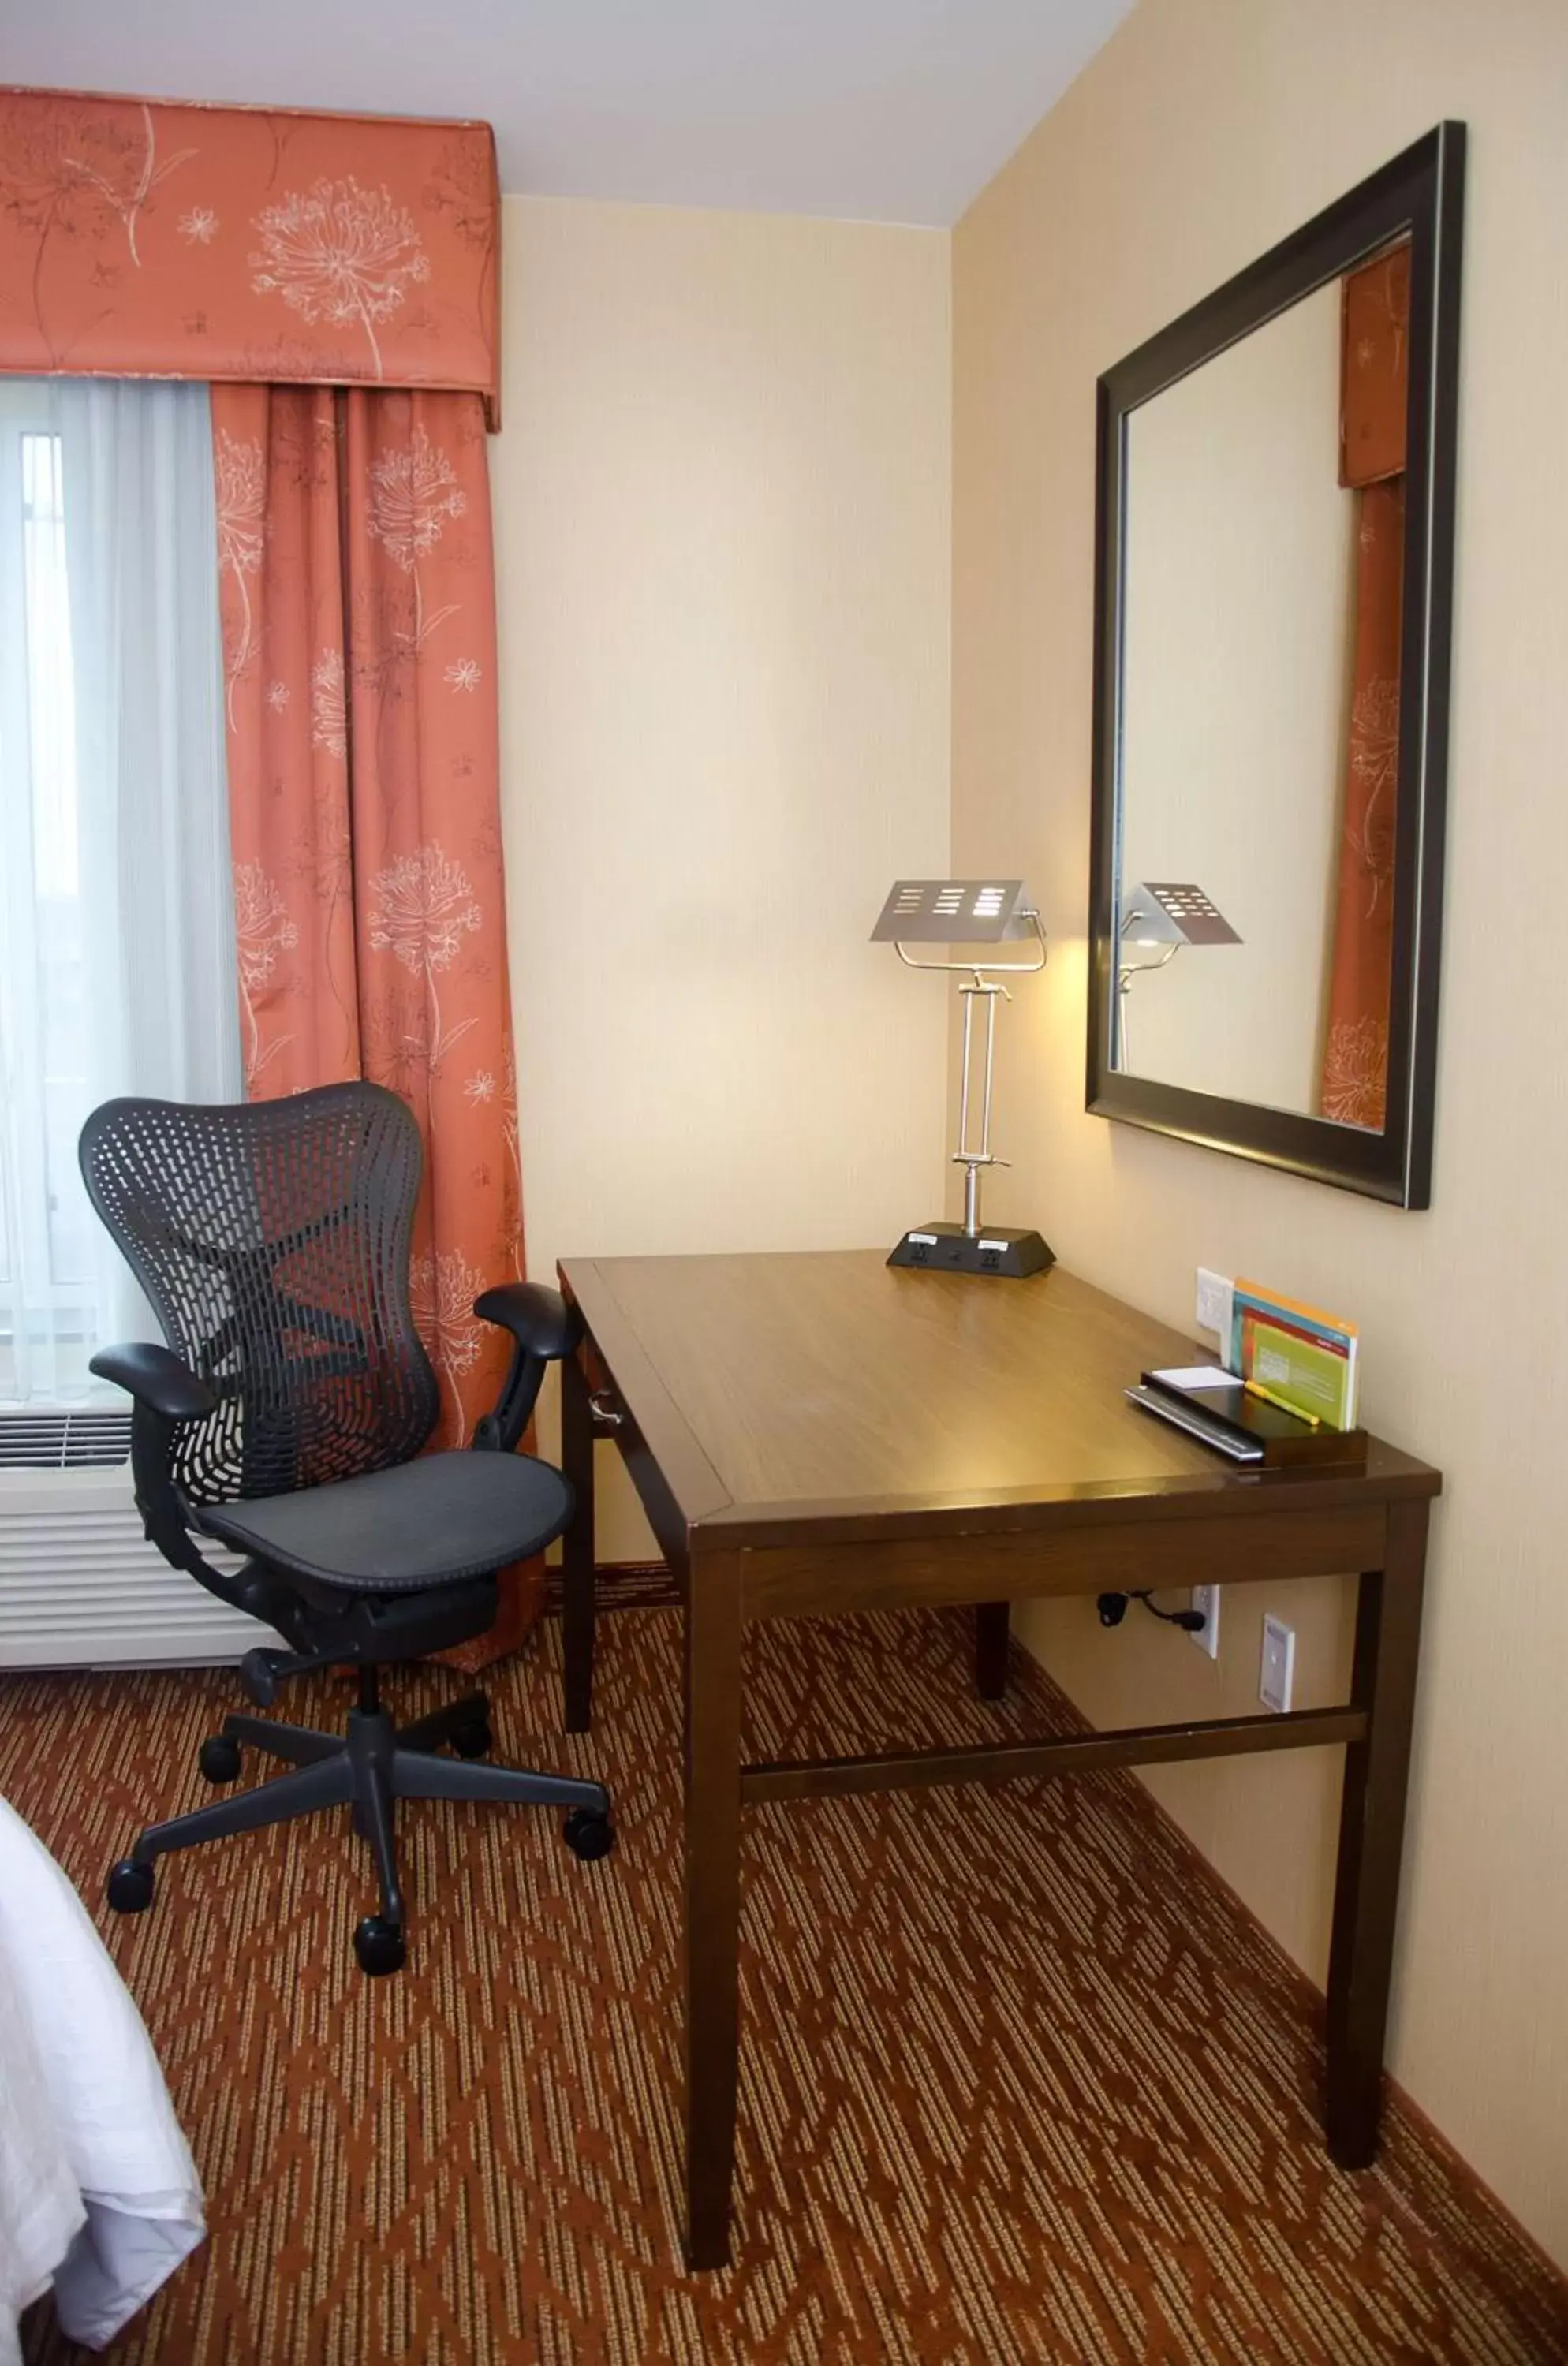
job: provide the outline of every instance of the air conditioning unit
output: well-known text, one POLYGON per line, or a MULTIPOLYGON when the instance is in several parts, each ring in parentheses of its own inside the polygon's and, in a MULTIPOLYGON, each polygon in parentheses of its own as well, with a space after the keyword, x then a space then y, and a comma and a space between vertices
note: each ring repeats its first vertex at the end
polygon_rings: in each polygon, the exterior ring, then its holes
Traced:
MULTIPOLYGON (((112 1412, 0 1409, 0 1670, 207 1665, 237 1662, 246 1650, 281 1641, 271 1630, 215 1597, 190 1576, 170 1567, 143 1536, 129 1469, 130 1415, 112 1412)), ((237 1570, 240 1557, 205 1546, 216 1567, 237 1570)))

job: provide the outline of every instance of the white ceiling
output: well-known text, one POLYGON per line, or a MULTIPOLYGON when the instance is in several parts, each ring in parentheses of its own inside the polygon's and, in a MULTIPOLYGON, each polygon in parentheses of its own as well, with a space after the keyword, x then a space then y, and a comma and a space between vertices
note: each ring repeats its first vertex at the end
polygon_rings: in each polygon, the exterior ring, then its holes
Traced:
POLYGON ((7 81, 159 96, 488 118, 496 129, 506 190, 938 225, 951 224, 1126 14, 1133 0, 3 0, 0 73, 7 81))

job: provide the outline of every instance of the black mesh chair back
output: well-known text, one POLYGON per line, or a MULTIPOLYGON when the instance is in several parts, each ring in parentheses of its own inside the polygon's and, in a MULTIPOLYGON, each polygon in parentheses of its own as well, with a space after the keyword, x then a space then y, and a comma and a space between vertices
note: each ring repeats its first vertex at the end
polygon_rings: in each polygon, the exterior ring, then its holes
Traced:
POLYGON ((388 1089, 352 1082, 272 1101, 238 1106, 191 1106, 123 1098, 96 1110, 81 1135, 81 1163, 90 1198, 149 1298, 170 1346, 220 1393, 215 1413, 179 1425, 171 1475, 192 1504, 271 1495, 383 1470, 411 1459, 429 1439, 438 1414, 436 1380, 412 1317, 408 1281, 411 1232, 423 1165, 418 1128, 406 1104, 388 1089))

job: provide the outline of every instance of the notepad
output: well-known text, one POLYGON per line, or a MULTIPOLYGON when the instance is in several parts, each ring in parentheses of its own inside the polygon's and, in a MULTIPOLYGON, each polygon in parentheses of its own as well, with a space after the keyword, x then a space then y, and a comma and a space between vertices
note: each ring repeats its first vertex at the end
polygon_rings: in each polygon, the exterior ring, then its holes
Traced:
POLYGON ((1297 1437, 1312 1430, 1314 1423, 1292 1410, 1254 1395, 1235 1374, 1207 1366, 1149 1370, 1141 1375, 1142 1384, 1245 1439, 1262 1445, 1270 1439, 1297 1437))
POLYGON ((1210 1364, 1144 1371, 1137 1385, 1124 1391, 1131 1403, 1207 1445, 1235 1463, 1275 1469, 1332 1468, 1364 1463, 1368 1444, 1363 1432, 1343 1433, 1256 1393, 1235 1374, 1210 1364))

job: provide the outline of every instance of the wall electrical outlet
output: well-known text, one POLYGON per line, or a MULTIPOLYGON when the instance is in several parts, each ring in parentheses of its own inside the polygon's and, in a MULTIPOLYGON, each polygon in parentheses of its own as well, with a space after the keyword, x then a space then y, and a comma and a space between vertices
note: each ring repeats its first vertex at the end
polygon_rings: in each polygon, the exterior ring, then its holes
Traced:
POLYGON ((1190 1631, 1190 1639, 1213 1660, 1217 1660, 1218 1651, 1221 1588, 1216 1585, 1194 1585, 1190 1590, 1190 1608, 1203 1614, 1204 1625, 1201 1630, 1190 1631))
POLYGON ((1282 1715, 1290 1710, 1292 1692, 1295 1630, 1268 1614, 1263 1622, 1259 1697, 1267 1708, 1282 1715))
POLYGON ((1232 1330, 1234 1287, 1230 1279, 1209 1269, 1199 1267, 1196 1275, 1195 1323, 1199 1330, 1218 1335, 1223 1359, 1228 1360, 1232 1330))

